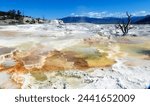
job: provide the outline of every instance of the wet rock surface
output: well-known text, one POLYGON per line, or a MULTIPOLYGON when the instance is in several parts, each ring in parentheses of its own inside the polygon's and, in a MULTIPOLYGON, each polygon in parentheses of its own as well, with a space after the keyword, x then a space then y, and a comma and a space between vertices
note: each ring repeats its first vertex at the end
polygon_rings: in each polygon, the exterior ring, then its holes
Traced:
POLYGON ((111 25, 105 25, 83 24, 66 24, 66 27, 63 26, 58 28, 57 26, 53 25, 29 25, 7 26, 1 26, 0 31, 0 88, 5 88, 40 89, 76 89, 81 88, 97 89, 101 88, 106 89, 140 89, 147 88, 150 84, 150 61, 149 57, 150 45, 149 41, 150 39, 148 30, 148 26, 144 25, 134 26, 137 28, 131 31, 131 34, 139 35, 135 37, 128 36, 126 37, 115 37, 115 32, 111 31, 115 28, 111 25), (108 39, 108 36, 112 35, 111 39, 108 39))

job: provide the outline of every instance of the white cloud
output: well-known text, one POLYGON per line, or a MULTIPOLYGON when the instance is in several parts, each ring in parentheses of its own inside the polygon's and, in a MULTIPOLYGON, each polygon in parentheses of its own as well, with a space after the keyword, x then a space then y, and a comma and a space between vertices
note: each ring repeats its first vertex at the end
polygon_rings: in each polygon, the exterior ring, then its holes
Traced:
POLYGON ((89 12, 85 13, 78 14, 74 13, 71 13, 71 16, 83 16, 94 17, 98 18, 105 17, 105 15, 108 13, 106 12, 89 12))
MULTIPOLYGON (((80 14, 72 13, 71 16, 84 16, 97 18, 110 17, 125 17, 126 15, 126 13, 117 12, 111 13, 106 11, 98 12, 90 11, 92 12, 82 13, 80 14)), ((131 14, 134 16, 144 16, 150 14, 150 12, 148 11, 139 11, 130 13, 131 14)))
POLYGON ((150 14, 150 11, 140 11, 132 13, 134 16, 144 16, 150 14))

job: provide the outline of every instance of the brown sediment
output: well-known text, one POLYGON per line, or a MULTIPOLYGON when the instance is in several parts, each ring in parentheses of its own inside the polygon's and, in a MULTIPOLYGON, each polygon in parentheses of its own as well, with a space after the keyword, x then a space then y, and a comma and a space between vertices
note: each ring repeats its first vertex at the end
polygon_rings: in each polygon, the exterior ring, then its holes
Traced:
POLYGON ((22 60, 24 63, 25 64, 27 65, 39 63, 40 59, 41 59, 40 56, 34 55, 28 55, 30 56, 23 57, 22 60))
MULTIPOLYGON (((28 70, 25 66, 25 64, 28 60, 30 65, 31 62, 31 64, 36 62, 35 60, 38 58, 34 57, 33 58, 33 63, 32 60, 32 56, 30 57, 25 57, 22 59, 16 59, 16 65, 8 69, 10 73, 13 72, 23 72, 21 73, 36 71, 59 71, 75 69, 84 70, 89 68, 98 67, 108 67, 115 63, 115 61, 111 59, 108 58, 106 53, 102 53, 92 54, 86 55, 83 53, 82 53, 75 51, 53 51, 48 54, 48 55, 45 59, 45 60, 42 67, 41 65, 41 68, 33 67, 29 69, 28 70)), ((1 69, 2 67, 4 71, 4 69, 2 66, 1 69)))
POLYGON ((128 66, 137 66, 138 64, 133 62, 132 60, 132 62, 128 61, 123 63, 128 66))
POLYGON ((30 33, 24 32, 12 31, 0 31, 1 35, 9 37, 9 36, 12 37, 17 35, 28 34, 32 34, 30 33))
POLYGON ((113 41, 111 41, 106 37, 96 37, 92 38, 87 38, 83 39, 83 43, 86 44, 91 45, 89 46, 94 46, 98 44, 101 44, 99 45, 103 44, 107 44, 111 42, 113 43, 113 41))
POLYGON ((15 31, 0 31, 1 35, 10 36, 14 36, 19 33, 15 31))
POLYGON ((84 57, 80 57, 78 53, 71 51, 65 51, 63 54, 63 55, 67 60, 69 62, 73 62, 74 64, 73 63, 74 67, 74 68, 79 69, 85 69, 89 68, 89 66, 87 62, 84 57))
POLYGON ((87 61, 83 58, 77 57, 76 56, 77 53, 70 51, 60 52, 62 51, 53 51, 50 57, 47 57, 44 65, 42 68, 42 69, 49 70, 62 70, 77 69, 85 69, 89 68, 87 61))
POLYGON ((80 58, 74 57, 72 61, 71 59, 71 62, 74 62, 74 67, 77 69, 85 69, 89 68, 89 66, 87 62, 84 58, 80 58))
MULTIPOLYGON (((108 67, 112 66, 115 62, 115 60, 109 58, 108 56, 108 52, 102 52, 102 53, 97 49, 101 49, 94 46, 95 47, 91 47, 88 45, 84 45, 80 44, 78 48, 80 49, 73 49, 75 48, 62 50, 60 51, 56 50, 49 52, 47 56, 45 55, 44 61, 41 59, 42 55, 37 52, 34 52, 37 50, 32 50, 28 52, 27 51, 23 52, 18 51, 13 54, 13 58, 15 59, 16 63, 16 65, 8 69, 10 73, 15 72, 25 73, 39 71, 59 71, 70 70, 74 69, 85 70, 89 68, 102 67, 108 67), (29 66, 33 66, 34 67, 26 68, 29 66), (38 64, 41 67, 37 67, 38 64)), ((5 71, 4 67, 0 66, 1 69, 5 71)), ((98 43, 95 45, 99 45, 99 41, 95 42, 98 43)), ((90 39, 91 41, 94 39, 90 39)), ((103 42, 105 43, 105 41, 103 42)), ((103 44, 105 45, 107 44, 103 44)))
POLYGON ((85 56, 85 55, 80 53, 79 51, 79 53, 75 51, 54 51, 48 55, 50 56, 46 58, 45 61, 44 66, 41 68, 48 71, 51 70, 65 70, 74 69, 78 69, 82 70, 95 67, 108 67, 115 63, 115 61, 111 59, 107 58, 107 54, 106 53, 100 54, 102 53, 97 54, 100 55, 99 57, 90 55, 85 56))
POLYGON ((2 65, 0 65, 0 72, 4 70, 6 68, 2 65))

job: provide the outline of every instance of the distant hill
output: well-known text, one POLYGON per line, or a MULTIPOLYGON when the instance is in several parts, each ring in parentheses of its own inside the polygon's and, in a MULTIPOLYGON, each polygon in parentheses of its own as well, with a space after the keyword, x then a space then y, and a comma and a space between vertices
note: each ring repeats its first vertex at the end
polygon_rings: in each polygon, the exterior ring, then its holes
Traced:
POLYGON ((148 16, 144 16, 146 17, 136 22, 136 24, 150 24, 150 15, 146 15, 148 16))
POLYGON ((89 23, 100 24, 104 24, 105 23, 106 24, 119 22, 121 20, 118 18, 110 18, 112 17, 108 18, 97 18, 83 17, 66 17, 59 20, 63 20, 64 23, 89 23))
MULTIPOLYGON (((101 24, 117 24, 122 22, 122 21, 126 22, 127 20, 127 18, 122 18, 112 17, 98 18, 83 17, 75 17, 71 16, 73 17, 69 16, 71 17, 66 17, 59 19, 61 20, 65 23, 86 23, 101 24)), ((135 17, 132 17, 132 23, 134 23, 144 18, 144 16, 139 16, 135 17)))

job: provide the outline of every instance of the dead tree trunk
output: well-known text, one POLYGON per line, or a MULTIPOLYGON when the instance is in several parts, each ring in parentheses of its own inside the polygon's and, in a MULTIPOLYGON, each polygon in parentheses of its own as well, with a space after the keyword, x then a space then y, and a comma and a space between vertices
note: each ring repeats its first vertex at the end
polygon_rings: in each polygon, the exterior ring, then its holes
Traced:
POLYGON ((127 22, 124 22, 124 19, 121 24, 120 22, 119 24, 115 26, 116 28, 121 30, 123 34, 122 36, 123 36, 127 35, 129 31, 131 28, 130 27, 131 21, 131 17, 132 15, 127 12, 126 11, 127 18, 127 22))

